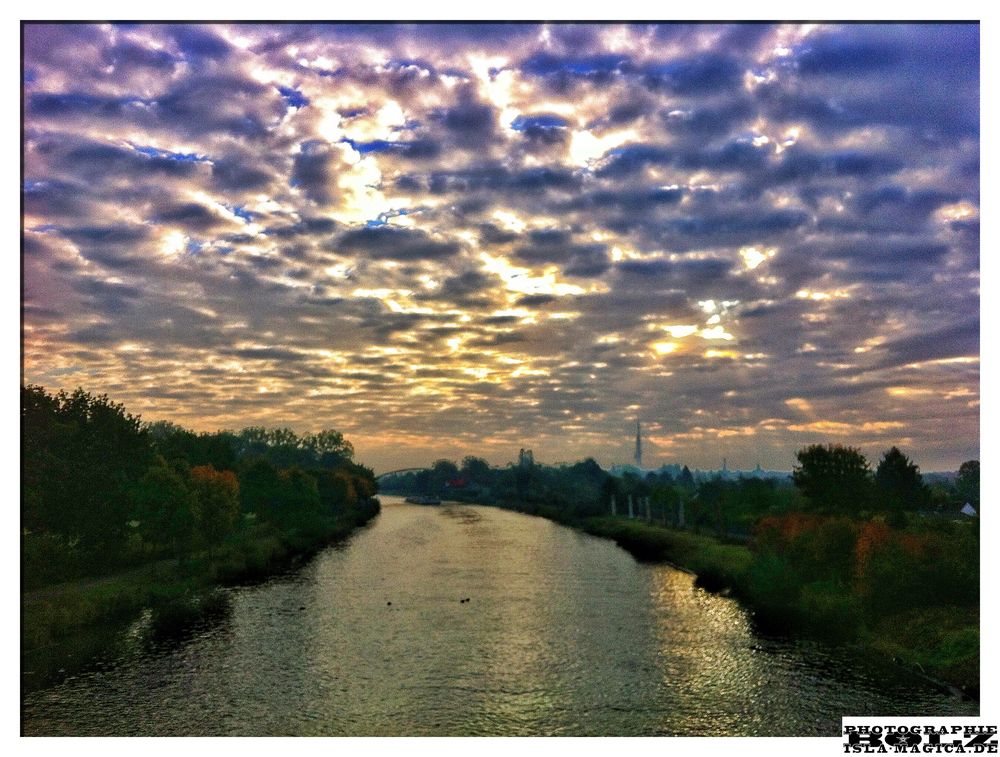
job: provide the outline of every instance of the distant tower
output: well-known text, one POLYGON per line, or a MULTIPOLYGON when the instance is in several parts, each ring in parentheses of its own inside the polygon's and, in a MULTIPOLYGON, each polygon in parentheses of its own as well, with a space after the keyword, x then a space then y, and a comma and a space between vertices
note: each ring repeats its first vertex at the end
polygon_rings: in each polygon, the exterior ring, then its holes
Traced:
POLYGON ((634 459, 635 465, 638 468, 642 469, 642 453, 641 430, 640 421, 637 418, 636 427, 636 435, 634 459))

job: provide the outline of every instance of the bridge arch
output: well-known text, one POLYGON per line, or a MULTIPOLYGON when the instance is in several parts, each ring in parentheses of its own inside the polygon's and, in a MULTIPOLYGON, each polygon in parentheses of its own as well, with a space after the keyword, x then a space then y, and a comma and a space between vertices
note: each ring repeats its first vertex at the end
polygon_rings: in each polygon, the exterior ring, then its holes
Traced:
POLYGON ((381 473, 376 475, 374 479, 378 480, 389 476, 411 472, 418 472, 431 469, 427 467, 416 467, 414 468, 408 468, 398 469, 381 473))

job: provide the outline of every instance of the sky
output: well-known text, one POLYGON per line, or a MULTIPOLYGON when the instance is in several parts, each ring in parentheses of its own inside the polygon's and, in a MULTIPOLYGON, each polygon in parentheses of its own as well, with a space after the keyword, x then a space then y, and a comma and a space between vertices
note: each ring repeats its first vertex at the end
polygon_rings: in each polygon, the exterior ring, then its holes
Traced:
POLYGON ((678 24, 674 25, 35 25, 23 28, 23 380, 53 390, 81 387, 120 402, 146 420, 169 420, 200 431, 256 425, 341 429, 376 472, 474 453, 502 466, 527 447, 546 464, 592 456, 604 465, 631 461, 636 419, 643 421, 645 465, 678 462, 701 468, 792 468, 796 450, 814 442, 857 445, 873 460, 896 444, 925 470, 952 470, 979 453, 979 27, 975 25, 678 24))

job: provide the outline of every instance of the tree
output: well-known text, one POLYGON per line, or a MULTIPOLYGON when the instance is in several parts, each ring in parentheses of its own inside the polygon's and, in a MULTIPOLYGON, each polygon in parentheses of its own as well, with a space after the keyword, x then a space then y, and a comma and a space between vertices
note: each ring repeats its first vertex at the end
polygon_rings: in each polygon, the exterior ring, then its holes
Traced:
POLYGON ((928 492, 923 483, 919 468, 895 446, 884 453, 876 469, 874 479, 883 506, 890 510, 916 510, 928 502, 928 492))
POLYGON ((316 479, 298 467, 292 467, 281 472, 282 491, 280 499, 280 515, 284 522, 290 522, 307 514, 317 514, 320 510, 320 498, 316 479))
POLYGON ((354 453, 353 445, 345 438, 341 432, 333 430, 323 430, 316 434, 305 437, 302 441, 304 446, 309 449, 316 458, 315 462, 320 466, 331 468, 343 461, 349 461, 353 459, 354 453))
POLYGON ((235 527, 240 513, 239 496, 239 485, 235 474, 230 471, 218 471, 211 466, 197 466, 191 470, 192 488, 197 499, 199 513, 198 524, 200 532, 210 545, 219 543, 235 527))
POLYGON ((696 485, 695 484, 694 478, 690 470, 687 465, 684 465, 681 473, 678 479, 678 484, 689 493, 694 491, 696 485))
POLYGON ((978 508, 980 501, 979 469, 980 465, 978 460, 971 460, 963 463, 960 467, 956 480, 955 485, 963 504, 969 502, 978 508))
POLYGON ((70 394, 61 392, 53 397, 36 385, 22 388, 23 461, 26 487, 25 506, 26 520, 30 527, 76 540, 86 549, 105 560, 118 553, 126 532, 131 490, 154 460, 148 433, 137 416, 126 413, 122 405, 110 402, 106 395, 94 396, 79 388, 70 394))
POLYGON ((164 420, 145 425, 155 448, 168 462, 182 460, 194 467, 208 465, 218 470, 236 470, 236 437, 230 432, 201 433, 196 434, 164 420))
POLYGON ((430 492, 438 494, 443 492, 446 483, 458 477, 459 471, 454 462, 444 459, 439 459, 433 463, 430 475, 430 492))
POLYGON ((342 468, 335 470, 319 469, 311 472, 317 483, 317 489, 322 510, 328 515, 336 515, 342 513, 348 508, 357 503, 357 495, 354 485, 355 480, 346 470, 342 468))
POLYGON ((21 467, 22 525, 32 531, 62 531, 57 526, 60 514, 60 502, 53 494, 53 490, 59 485, 64 466, 59 454, 70 429, 59 420, 59 403, 39 386, 31 385, 21 388, 21 467))
POLYGON ((190 547, 199 516, 197 499, 186 483, 182 475, 168 467, 161 457, 156 464, 148 469, 132 491, 133 509, 132 516, 139 521, 139 529, 144 540, 151 544, 171 545, 175 554, 180 555, 190 547))
POLYGON ((279 473, 272 464, 265 459, 257 459, 241 472, 239 479, 242 507, 245 511, 255 513, 262 517, 266 517, 277 504, 279 499, 282 485, 279 473))
POLYGON ((872 485, 870 466, 864 455, 856 448, 832 444, 828 445, 812 445, 799 451, 796 456, 800 465, 793 469, 792 480, 817 511, 833 513, 856 513, 866 508, 870 501, 872 485))
POLYGON ((484 484, 488 482, 490 473, 490 467, 487 460, 470 455, 463 458, 461 468, 461 474, 477 484, 484 484))

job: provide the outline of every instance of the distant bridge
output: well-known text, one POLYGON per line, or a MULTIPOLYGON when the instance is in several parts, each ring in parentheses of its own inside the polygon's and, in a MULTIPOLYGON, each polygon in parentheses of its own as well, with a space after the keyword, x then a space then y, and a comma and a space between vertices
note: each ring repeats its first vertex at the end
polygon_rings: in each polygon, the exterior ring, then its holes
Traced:
POLYGON ((394 470, 382 473, 375 476, 376 481, 385 477, 386 477, 404 473, 425 471, 431 469, 428 467, 418 467, 416 468, 406 468, 394 470))

